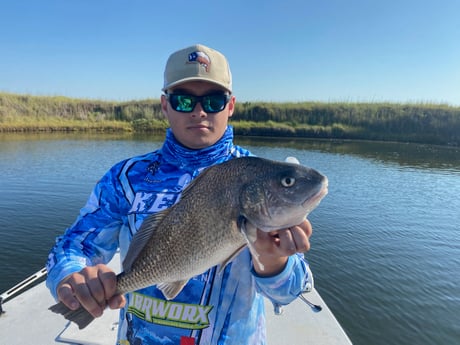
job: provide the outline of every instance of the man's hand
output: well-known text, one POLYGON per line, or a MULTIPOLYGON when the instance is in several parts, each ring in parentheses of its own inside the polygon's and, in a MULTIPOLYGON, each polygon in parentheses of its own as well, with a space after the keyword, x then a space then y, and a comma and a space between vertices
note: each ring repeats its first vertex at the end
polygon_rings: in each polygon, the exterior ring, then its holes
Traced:
POLYGON ((296 253, 302 253, 308 251, 310 248, 310 244, 309 239, 312 233, 312 227, 309 221, 307 220, 298 225, 290 228, 275 231, 267 233, 257 229, 257 239, 253 246, 259 255, 259 262, 264 265, 263 271, 262 269, 255 260, 253 260, 254 268, 257 274, 261 276, 272 276, 281 272, 287 263, 288 257, 296 253))
POLYGON ((75 310, 82 306, 95 317, 101 316, 107 305, 112 309, 117 309, 123 307, 126 301, 123 295, 116 295, 116 275, 107 265, 100 264, 98 265, 84 268, 79 272, 72 274, 63 279, 57 289, 58 299, 64 303, 70 309, 75 310))

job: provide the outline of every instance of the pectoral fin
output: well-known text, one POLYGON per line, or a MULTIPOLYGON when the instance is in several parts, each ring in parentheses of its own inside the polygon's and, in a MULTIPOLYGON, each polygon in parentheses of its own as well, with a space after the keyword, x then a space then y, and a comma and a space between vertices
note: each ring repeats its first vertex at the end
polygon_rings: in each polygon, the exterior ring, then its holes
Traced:
POLYGON ((240 219, 240 230, 243 235, 247 241, 248 247, 252 256, 253 260, 255 260, 262 271, 264 270, 264 265, 260 262, 259 257, 260 256, 257 252, 254 246, 254 244, 257 238, 257 227, 253 224, 249 222, 244 218, 245 219, 240 219))
POLYGON ((246 247, 246 244, 239 248, 231 255, 224 261, 220 264, 220 266, 218 272, 221 273, 228 264, 246 247))

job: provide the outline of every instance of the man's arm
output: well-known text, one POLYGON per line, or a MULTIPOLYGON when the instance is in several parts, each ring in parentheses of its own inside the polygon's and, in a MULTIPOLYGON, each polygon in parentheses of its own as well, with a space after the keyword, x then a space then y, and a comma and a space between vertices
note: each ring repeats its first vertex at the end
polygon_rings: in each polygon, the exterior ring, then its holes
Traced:
POLYGON ((76 309, 81 305, 95 316, 100 316, 108 301, 110 307, 124 303, 120 296, 112 299, 115 293, 116 279, 115 274, 105 264, 112 258, 118 247, 118 239, 120 228, 122 224, 116 178, 118 170, 114 167, 96 185, 86 204, 82 209, 75 223, 57 240, 48 257, 47 265, 48 275, 46 283, 52 294, 57 300, 61 301, 69 308, 76 309))

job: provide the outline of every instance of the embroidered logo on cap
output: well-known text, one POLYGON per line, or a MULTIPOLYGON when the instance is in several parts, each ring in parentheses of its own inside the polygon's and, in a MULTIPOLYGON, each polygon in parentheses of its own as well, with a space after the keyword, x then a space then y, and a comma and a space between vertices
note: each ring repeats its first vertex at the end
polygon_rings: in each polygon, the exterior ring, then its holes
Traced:
POLYGON ((197 51, 190 54, 189 53, 188 59, 188 63, 198 63, 205 68, 206 72, 210 72, 209 71, 211 67, 211 61, 208 55, 203 52, 199 51, 197 51))

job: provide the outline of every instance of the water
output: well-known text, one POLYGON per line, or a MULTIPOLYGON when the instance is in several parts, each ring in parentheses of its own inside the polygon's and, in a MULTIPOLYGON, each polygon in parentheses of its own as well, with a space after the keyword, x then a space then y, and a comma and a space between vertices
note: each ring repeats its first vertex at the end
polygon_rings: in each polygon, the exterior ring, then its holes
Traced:
MULTIPOLYGON (((323 142, 299 140, 252 140, 237 138, 237 142, 260 156, 281 160, 289 155, 296 156, 302 163, 316 168, 326 174, 330 181, 329 194, 310 216, 314 229, 311 251, 307 255, 314 271, 317 288, 350 337, 354 344, 457 344, 460 338, 460 151, 456 149, 417 145, 359 142, 323 142)), ((162 138, 138 138, 111 136, 70 135, 0 135, 0 259, 0 293, 42 267, 56 236, 72 223, 96 181, 111 165, 124 158, 153 150, 160 146, 162 138)))

